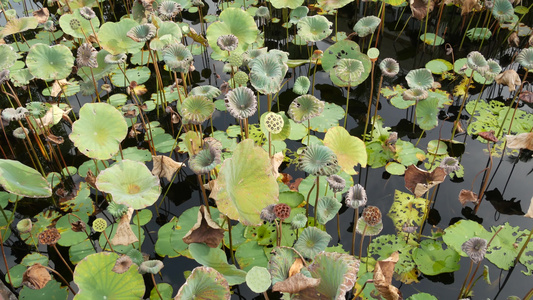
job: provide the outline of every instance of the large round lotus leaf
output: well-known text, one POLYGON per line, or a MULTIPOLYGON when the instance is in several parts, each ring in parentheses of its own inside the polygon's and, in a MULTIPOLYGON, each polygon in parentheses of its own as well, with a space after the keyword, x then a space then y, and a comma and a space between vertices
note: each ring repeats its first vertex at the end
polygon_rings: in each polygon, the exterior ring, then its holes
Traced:
POLYGON ((11 46, 9 45, 4 44, 0 44, 0 70, 8 69, 9 68, 14 65, 17 60, 18 56, 11 46))
POLYGON ((318 0, 317 3, 319 7, 326 11, 332 11, 341 8, 350 3, 354 1, 352 0, 318 0))
POLYGON ((144 46, 145 42, 136 42, 127 36, 128 31, 139 24, 135 21, 131 19, 125 18, 118 22, 107 22, 101 26, 100 30, 98 33, 98 38, 103 49, 108 50, 111 54, 116 55, 122 53, 135 53, 139 51, 144 46))
POLYGON ((217 300, 221 299, 229 300, 231 296, 228 283, 224 277, 216 270, 210 267, 205 267, 196 267, 189 276, 186 282, 179 290, 175 298, 177 300, 194 299, 217 300))
POLYGON ((114 86, 121 87, 126 87, 130 85, 130 82, 134 81, 138 84, 142 84, 146 82, 150 78, 151 72, 149 68, 144 66, 139 66, 125 71, 126 75, 120 71, 116 71, 112 74, 111 79, 114 86))
POLYGON ((158 198, 161 192, 159 180, 155 175, 154 177, 144 163, 142 163, 125 159, 100 172, 96 181, 96 185, 99 190, 111 194, 115 202, 119 204, 123 204, 134 209, 141 209, 152 205, 158 198))
POLYGON ((267 206, 278 202, 279 189, 276 179, 273 175, 272 167, 268 153, 261 148, 255 146, 253 140, 247 139, 237 145, 231 158, 226 159, 223 163, 211 194, 211 198, 215 199, 220 212, 232 219, 241 221, 245 225, 258 225, 262 223, 260 216, 261 210, 267 206))
POLYGON ((460 269, 460 263, 459 265, 460 256, 456 251, 450 248, 444 249, 442 247, 443 243, 436 240, 425 240, 421 242, 420 247, 413 250, 413 258, 419 270, 426 275, 435 275, 453 272, 460 269))
POLYGON ((211 267, 222 274, 227 281, 228 285, 234 285, 243 283, 245 281, 246 271, 238 269, 235 265, 232 265, 227 262, 227 258, 225 252, 219 248, 212 248, 202 243, 193 243, 189 245, 189 250, 192 257, 199 263, 207 267, 211 267))
POLYGON ((30 288, 27 286, 23 287, 19 294, 19 299, 66 299, 69 293, 66 287, 62 287, 61 283, 55 280, 51 280, 42 288, 37 290, 30 288))
POLYGON ((350 135, 348 131, 342 127, 338 126, 329 129, 326 134, 324 140, 324 144, 332 150, 337 155, 338 163, 345 172, 350 175, 356 175, 354 168, 356 165, 360 164, 364 167, 366 167, 367 161, 367 156, 365 144, 361 139, 350 135))
POLYGON ((333 219, 339 211, 342 206, 342 203, 338 201, 338 200, 331 196, 325 196, 318 199, 317 208, 317 219, 318 223, 325 225, 329 221, 333 219))
POLYGON ((6 191, 20 196, 34 198, 43 198, 50 197, 52 193, 50 185, 46 179, 38 172, 34 169, 27 166, 18 161, 12 160, 0 159, 0 184, 6 191))
POLYGON ((246 282, 248 286, 253 292, 257 293, 261 293, 266 291, 270 287, 271 283, 271 277, 269 272, 267 268, 255 266, 247 273, 246 278, 246 282))
POLYGON ((87 299, 138 299, 142 298, 145 292, 145 286, 143 277, 138 271, 138 265, 132 264, 126 272, 119 274, 112 271, 119 256, 118 254, 109 252, 102 252, 90 255, 83 259, 75 268, 73 279, 78 286, 79 290, 74 299, 78 300, 87 299))
POLYGON ((171 21, 166 21, 159 24, 159 28, 157 32, 157 37, 162 37, 169 34, 170 35, 176 39, 174 40, 180 41, 182 37, 182 31, 179 26, 175 23, 171 21))
POLYGON ((295 9, 296 8, 303 4, 304 1, 302 0, 272 0, 270 1, 272 5, 272 6, 278 9, 285 8, 295 9))
POLYGON ((86 82, 92 82, 92 77, 94 74, 94 80, 98 80, 102 78, 115 70, 119 72, 117 64, 109 64, 105 62, 105 57, 111 53, 103 49, 98 52, 97 56, 98 68, 83 67, 79 69, 77 74, 86 82))
POLYGON ((303 230, 294 246, 295 249, 300 252, 303 257, 307 258, 312 259, 319 253, 325 250, 328 244, 332 237, 326 232, 316 227, 308 227, 303 230))
POLYGON ((92 18, 90 21, 84 18, 80 13, 80 9, 76 9, 73 14, 65 14, 59 19, 59 23, 62 29, 65 33, 74 37, 83 39, 94 33, 91 26, 91 22, 94 29, 97 33, 100 25, 99 18, 92 18))
POLYGON ((358 20, 353 29, 356 32, 358 36, 363 37, 367 36, 373 33, 381 22, 381 19, 375 16, 367 16, 358 20))
POLYGON ((37 78, 45 80, 63 79, 70 75, 74 62, 74 58, 69 48, 61 44, 53 46, 49 46, 44 44, 38 43, 31 47, 27 56, 26 61, 27 66, 30 72, 37 78))
POLYGON ((439 112, 438 103, 439 102, 437 98, 429 98, 424 100, 419 101, 416 107, 416 111, 417 123, 422 129, 426 130, 430 130, 434 128, 438 125, 438 116, 439 112))
POLYGON ((0 38, 17 33, 22 32, 29 30, 34 29, 38 26, 38 22, 36 18, 34 17, 22 17, 24 18, 13 19, 9 20, 9 21, 0 32, 0 38))
POLYGON ((72 125, 72 132, 68 137, 73 141, 75 146, 84 154, 91 158, 103 160, 111 158, 118 152, 120 143, 126 137, 128 126, 121 113, 114 107, 106 103, 87 103, 79 110, 79 119, 72 125))
POLYGON ((277 92, 281 89, 281 84, 287 70, 287 68, 280 59, 270 53, 259 56, 248 64, 251 68, 250 75, 250 82, 254 88, 263 94, 272 94, 277 92))
POLYGON ((209 44, 215 53, 222 57, 228 57, 228 52, 223 50, 217 45, 217 41, 220 36, 231 34, 238 38, 238 46, 234 51, 238 53, 246 51, 249 45, 255 42, 259 31, 258 31, 257 26, 252 16, 239 8, 225 8, 219 16, 219 21, 212 23, 207 29, 206 34, 209 44))
POLYGON ((324 51, 324 55, 322 59, 322 66, 325 71, 330 72, 330 77, 333 83, 338 86, 348 86, 348 84, 344 82, 336 76, 333 68, 341 58, 347 58, 359 60, 363 64, 364 70, 359 78, 356 82, 352 82, 351 86, 357 85, 361 83, 366 80, 371 70, 371 62, 369 58, 366 54, 361 53, 358 44, 352 41, 348 40, 343 40, 334 44, 328 48, 324 51))
POLYGON ((308 42, 316 42, 326 38, 332 33, 331 27, 332 23, 326 17, 319 15, 313 16, 307 16, 300 19, 297 24, 298 31, 298 35, 303 39, 308 42))
POLYGON ((435 59, 426 63, 425 67, 429 70, 434 74, 441 74, 444 72, 450 71, 453 67, 453 65, 449 62, 445 60, 441 59, 435 59))

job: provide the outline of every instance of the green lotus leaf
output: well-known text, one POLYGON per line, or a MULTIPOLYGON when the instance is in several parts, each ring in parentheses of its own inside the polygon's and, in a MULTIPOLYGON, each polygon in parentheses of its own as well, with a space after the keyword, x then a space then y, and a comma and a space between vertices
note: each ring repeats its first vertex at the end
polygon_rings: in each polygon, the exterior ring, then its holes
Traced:
MULTIPOLYGON (((83 213, 87 215, 93 215, 95 208, 91 198, 90 197, 91 192, 89 187, 87 183, 81 182, 78 189, 77 188, 77 193, 73 199, 65 201, 61 203, 62 208, 74 212, 79 212, 83 213)), ((91 159, 90 162, 94 162, 91 159)))
POLYGON ((269 52, 269 53, 261 55, 247 64, 251 67, 250 76, 250 82, 254 88, 263 94, 270 94, 277 93, 281 88, 282 81, 288 69, 287 65, 280 61, 279 58, 269 52))
POLYGON ((334 71, 336 76, 342 81, 350 86, 356 85, 361 75, 364 71, 364 67, 361 61, 354 59, 342 58, 335 64, 334 71))
POLYGON ((318 223, 324 225, 335 217, 339 210, 342 206, 342 204, 334 198, 329 196, 325 196, 318 199, 317 208, 317 219, 318 223))
POLYGON ((266 291, 270 287, 271 283, 271 277, 269 272, 267 268, 261 267, 256 266, 249 270, 246 276, 246 282, 248 287, 255 293, 262 293, 266 291))
POLYGON ((149 68, 144 66, 137 67, 125 70, 126 75, 120 71, 111 73, 111 80, 113 84, 118 87, 128 87, 133 80, 138 84, 142 84, 146 82, 150 78, 151 72, 149 68))
POLYGON ((246 87, 237 87, 226 94, 225 98, 225 102, 227 110, 234 118, 241 120, 248 118, 255 114, 257 110, 257 100, 255 95, 253 91, 246 87))
POLYGON ((317 3, 319 7, 328 12, 330 12, 343 7, 352 2, 354 2, 350 0, 318 0, 317 3))
POLYGON ((193 124, 200 124, 209 119, 215 110, 215 106, 213 102, 206 97, 199 95, 189 95, 183 102, 181 108, 184 121, 189 122, 193 124))
POLYGON ((319 100, 315 96, 311 95, 302 95, 293 100, 293 101, 289 107, 288 114, 295 122, 300 123, 304 121, 308 120, 321 114, 324 109, 324 102, 319 100))
POLYGON ((19 299, 67 299, 69 293, 66 287, 62 287, 60 283, 55 280, 51 280, 42 288, 38 290, 30 288, 27 286, 23 287, 19 294, 19 299))
POLYGON ((80 9, 76 9, 72 14, 64 14, 60 17, 59 22, 61 28, 65 33, 74 37, 84 39, 93 33, 93 27, 97 34, 100 24, 99 18, 94 18, 90 21, 84 18, 80 13, 80 9), (92 22, 92 27, 90 26, 92 22))
POLYGON ((153 24, 148 23, 144 24, 138 25, 130 29, 127 34, 128 37, 137 42, 145 42, 150 40, 155 36, 157 32, 157 28, 153 24))
POLYGON ((220 89, 210 85, 201 85, 203 86, 198 86, 192 89, 189 94, 192 95, 199 95, 207 97, 211 99, 217 98, 221 93, 220 89))
POLYGON ((252 16, 239 8, 231 8, 231 7, 223 10, 219 17, 218 21, 211 24, 207 29, 206 34, 208 42, 215 54, 222 58, 228 57, 228 52, 223 50, 217 45, 217 41, 220 36, 231 34, 237 37, 239 42, 237 47, 234 51, 241 53, 247 50, 250 45, 255 42, 259 32, 256 24, 252 16))
MULTIPOLYGON (((244 237, 249 240, 255 241, 258 245, 263 246, 270 246, 276 243, 277 237, 277 232, 274 223, 266 223, 260 226, 247 226, 245 230, 244 237)), ((292 246, 296 239, 296 235, 292 229, 290 224, 283 223, 282 227, 281 246, 292 246)))
POLYGON ((27 68, 23 68, 25 69, 21 69, 10 72, 9 77, 10 75, 10 79, 15 87, 19 87, 23 86, 28 85, 31 80, 35 78, 27 68))
POLYGON ((0 184, 4 190, 10 193, 24 197, 35 198, 45 198, 51 196, 51 187, 47 180, 36 170, 25 165, 18 161, 4 159, 0 159, 0 184))
POLYGON ((325 146, 317 144, 309 144, 302 153, 298 160, 298 167, 305 172, 310 174, 314 176, 329 176, 337 173, 340 169, 335 153, 329 148, 325 146))
POLYGON ((466 33, 467 37, 472 41, 476 41, 487 40, 492 36, 492 32, 487 28, 471 28, 473 29, 469 29, 466 33))
POLYGON ((306 258, 312 259, 319 253, 325 250, 328 244, 332 237, 326 232, 319 229, 315 227, 307 227, 301 232, 299 237, 297 241, 294 245, 295 250, 299 252, 306 258))
POLYGON ((119 274, 112 271, 119 256, 118 254, 109 252, 99 252, 101 253, 92 254, 83 259, 76 267, 74 271, 74 281, 79 289, 74 299, 78 300, 85 299, 138 299, 144 296, 145 290, 145 286, 143 276, 139 274, 137 265, 132 264, 126 272, 119 274))
POLYGON ((533 70, 533 49, 531 48, 523 48, 516 58, 516 61, 523 67, 529 70, 533 70))
POLYGON ((427 275, 435 275, 453 272, 460 269, 460 263, 459 265, 460 256, 456 251, 450 248, 446 249, 442 249, 443 243, 436 240, 425 240, 421 242, 420 247, 413 250, 413 258, 419 269, 423 273, 427 275))
MULTIPOLYGON (((235 253, 235 257, 239 265, 243 270, 247 272, 255 266, 264 267, 268 265, 268 259, 265 254, 265 250, 264 246, 258 244, 258 242, 254 240, 243 242, 238 248, 235 253)), ((235 227, 232 227, 232 234, 233 232, 235 227)), ((235 241, 235 236, 233 236, 233 242, 235 241)), ((236 245, 233 243, 233 248, 236 245)), ((244 234, 243 237, 244 240, 244 234)))
POLYGON ((293 88, 293 91, 298 94, 301 95, 307 94, 307 93, 309 90, 311 82, 307 76, 299 76, 295 81, 293 88))
POLYGON ((6 36, 30 30, 37 28, 38 24, 38 22, 36 18, 32 16, 33 17, 25 17, 14 19, 9 20, 0 32, 0 38, 6 37, 6 36))
MULTIPOLYGON (((34 218, 38 220, 33 223, 32 227, 30 232, 26 233, 21 233, 20 235, 27 245, 31 245, 37 247, 38 247, 39 243, 37 237, 40 233, 49 228, 52 224, 54 222, 60 217, 60 213, 53 211, 47 211, 38 213, 34 218)), ((0 221, 5 218, 0 217, 0 221)))
POLYGON ((425 33, 420 36, 420 40, 429 45, 435 46, 439 46, 443 44, 444 44, 445 40, 441 37, 433 33, 425 33))
POLYGON ((110 54, 108 51, 102 49, 98 53, 96 57, 98 65, 98 68, 83 67, 78 69, 78 75, 86 82, 91 82, 92 85, 93 75, 95 80, 98 80, 106 76, 116 70, 119 72, 117 64, 109 64, 105 62, 105 57, 110 54))
POLYGON ((86 226, 84 230, 77 232, 72 229, 72 223, 79 221, 86 225, 88 221, 88 215, 83 212, 79 213, 74 214, 68 214, 60 218, 56 224, 56 227, 60 233, 61 237, 57 244, 65 247, 69 247, 80 243, 87 239, 88 235, 90 235, 91 231, 89 226, 86 226))
POLYGON ((159 180, 155 175, 154 177, 144 163, 129 160, 125 159, 100 172, 97 178, 96 185, 99 190, 111 194, 115 202, 119 204, 123 204, 134 209, 141 209, 152 205, 158 198, 161 192, 159 180))
POLYGON ((436 155, 443 155, 447 154, 448 147, 447 144, 439 140, 431 140, 428 144, 427 149, 428 153, 430 153, 436 155))
MULTIPOLYGON (((395 266, 394 271, 403 278, 408 278, 417 268, 412 256, 412 250, 418 246, 414 236, 410 234, 409 239, 400 235, 383 235, 373 238, 368 250, 376 260, 383 260, 389 257, 393 252, 397 251, 399 254, 399 259, 395 266)), ((414 280, 417 282, 415 276, 414 280)))
POLYGON ((163 51, 163 59, 168 67, 175 72, 187 73, 193 61, 193 57, 191 53, 183 44, 179 43, 173 43, 166 47, 163 51))
POLYGON ((104 160, 112 157, 118 152, 120 143, 126 136, 128 126, 121 113, 114 107, 106 103, 87 103, 79 110, 79 119, 72 125, 72 132, 69 136, 79 151, 91 158, 104 160))
POLYGON ((367 36, 373 33, 379 25, 381 23, 381 19, 375 16, 367 16, 358 20, 356 24, 354 25, 353 29, 357 34, 358 36, 363 37, 367 36))
POLYGON ((37 253, 33 253, 25 256, 20 263, 22 265, 29 267, 36 263, 39 263, 44 266, 47 266, 49 262, 49 258, 47 256, 37 253))
POLYGON ((353 168, 359 164, 366 168, 367 158, 366 148, 364 142, 358 138, 350 135, 348 131, 342 127, 338 126, 329 129, 324 138, 324 145, 328 147, 337 155, 338 163, 345 172, 350 175, 354 175, 358 173, 353 168))
POLYGON ((345 58, 358 60, 363 64, 364 70, 358 80, 351 85, 352 86, 358 85, 368 78, 371 70, 371 62, 369 58, 366 54, 361 53, 358 44, 350 40, 343 40, 334 44, 325 50, 322 60, 322 66, 325 71, 330 73, 330 78, 335 85, 344 87, 349 85, 337 77, 334 68, 340 59, 345 58))
POLYGON ((180 255, 174 250, 174 249, 171 243, 171 235, 173 231, 177 224, 178 218, 174 217, 165 224, 159 228, 157 237, 158 236, 157 240, 155 244, 155 250, 158 255, 162 257, 168 256, 170 258, 176 257, 180 255))
POLYGON ((306 7, 308 6, 298 6, 290 11, 289 18, 289 23, 293 24, 297 24, 300 19, 306 16, 309 11, 310 10, 306 7))
POLYGON ((417 69, 409 71, 405 78, 408 84, 411 89, 417 88, 426 90, 431 88, 434 81, 434 79, 431 73, 431 71, 425 68, 420 68, 422 69, 417 69))
POLYGON ((430 130, 434 128, 438 125, 438 116, 439 112, 438 103, 438 99, 434 98, 429 98, 427 99, 418 101, 418 105, 416 107, 416 112, 417 124, 424 130, 430 130))
MULTIPOLYGON (((172 230, 170 238, 170 244, 172 245, 174 253, 179 254, 190 256, 187 250, 188 246, 183 240, 183 238, 193 227, 197 221, 199 206, 194 206, 181 214, 178 221, 177 225, 172 230)), ((210 206, 211 218, 216 221, 220 215, 218 209, 210 206)))
POLYGON ((271 252, 271 259, 270 257, 268 268, 272 278, 272 284, 276 284, 277 282, 281 282, 288 278, 289 278, 289 271, 291 267, 297 258, 300 258, 300 256, 296 250, 292 248, 288 247, 275 247, 271 252))
POLYGON ((303 4, 304 1, 302 0, 271 0, 271 2, 272 6, 278 9, 285 8, 295 9, 296 8, 303 4))
POLYGON ((300 19, 297 24, 298 32, 298 36, 305 40, 307 42, 317 42, 322 40, 328 37, 332 32, 331 28, 332 24, 326 17, 319 15, 313 16, 306 16, 300 19))
POLYGON ((313 263, 308 268, 313 278, 320 278, 321 280, 318 286, 312 289, 303 290, 309 292, 316 297, 316 293, 320 293, 322 297, 329 299, 344 299, 347 292, 352 289, 355 284, 358 270, 359 270, 359 260, 355 259, 353 255, 344 254, 333 252, 323 252, 314 257, 313 263))
POLYGON ((12 46, 5 44, 0 44, 0 70, 10 69, 9 68, 14 65, 18 58, 18 57, 17 53, 13 50, 12 46))
POLYGON ((319 116, 315 117, 310 120, 310 129, 314 131, 322 132, 326 132, 330 128, 339 125, 339 121, 344 117, 345 112, 343 108, 333 103, 326 102, 324 106, 324 110, 319 116))
POLYGON ((211 147, 206 148, 200 151, 195 155, 190 158, 189 163, 190 168, 198 175, 204 174, 208 174, 212 170, 221 162, 221 153, 220 149, 215 149, 211 147))
POLYGON ((437 300, 439 299, 432 295, 427 293, 421 293, 423 292, 415 294, 414 294, 410 296, 407 300, 437 300))
POLYGON ((426 207, 426 200, 422 198, 415 198, 413 195, 396 190, 395 192, 394 201, 387 215, 391 218, 396 228, 401 235, 407 236, 407 233, 402 231, 403 225, 407 223, 416 226, 421 226, 424 219, 424 214, 426 207))
POLYGON ((453 65, 449 62, 445 60, 441 59, 434 59, 425 64, 425 68, 429 70, 434 74, 438 74, 439 75, 445 72, 449 71, 453 69, 453 65))
POLYGON ((247 139, 238 144, 233 153, 232 157, 225 160, 222 165, 210 197, 216 200, 219 210, 231 219, 240 221, 245 225, 258 225, 262 223, 260 216, 261 210, 268 205, 277 203, 279 192, 277 182, 273 175, 270 159, 267 152, 260 148, 255 146, 253 140, 247 139), (255 199, 251 203, 249 199, 255 199))
POLYGON ((113 55, 117 55, 123 53, 135 53, 141 50, 145 43, 143 42, 136 42, 127 36, 128 31, 139 24, 133 20, 128 18, 124 18, 118 22, 106 22, 102 25, 98 34, 98 38, 103 49, 104 49, 113 55))
POLYGON ((179 290, 174 299, 179 300, 193 299, 218 300, 229 300, 231 296, 229 288, 228 281, 216 270, 214 268, 201 266, 203 267, 196 267, 189 276, 186 282, 179 290))
POLYGON ((62 45, 49 46, 47 45, 38 43, 31 47, 26 58, 26 63, 29 70, 35 77, 44 80, 63 79, 70 75, 74 62, 74 58, 70 50, 66 46, 62 45))
POLYGON ((5 281, 10 284, 14 287, 17 288, 21 286, 23 281, 23 275, 26 271, 27 270, 27 266, 22 264, 18 264, 16 265, 15 265, 9 269, 9 275, 10 273, 9 277, 6 272, 5 277, 5 281))
POLYGON ((496 0, 493 2, 492 13, 495 19, 499 21, 500 23, 512 20, 514 15, 514 9, 512 5, 509 1, 505 2, 504 0, 496 0))
POLYGON ((238 284, 245 282, 246 272, 237 268, 233 265, 228 264, 225 252, 218 248, 211 248, 204 244, 197 243, 193 243, 189 245, 189 250, 192 256, 196 261, 204 266, 212 268, 221 273, 227 281, 230 286, 238 284))

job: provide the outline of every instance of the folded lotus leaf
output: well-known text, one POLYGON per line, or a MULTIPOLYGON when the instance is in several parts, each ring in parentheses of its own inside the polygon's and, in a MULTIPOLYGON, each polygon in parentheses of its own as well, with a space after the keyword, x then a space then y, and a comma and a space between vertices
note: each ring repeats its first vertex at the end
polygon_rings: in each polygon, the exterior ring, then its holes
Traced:
POLYGON ((425 193, 432 187, 444 181, 445 176, 446 178, 446 173, 443 168, 439 167, 431 172, 426 171, 422 170, 414 165, 410 165, 407 169, 405 173, 405 184, 406 188, 412 192, 416 197, 421 197, 425 193))
POLYGON ((297 273, 296 275, 290 277, 283 281, 275 283, 272 290, 277 291, 284 293, 296 293, 308 288, 315 287, 320 283, 320 279, 318 278, 307 277, 301 273, 297 273))
POLYGON ((212 248, 217 248, 224 237, 224 230, 217 223, 212 220, 210 215, 208 211, 203 204, 198 211, 198 216, 196 224, 191 229, 183 238, 183 240, 186 244, 197 243, 204 243, 212 248))

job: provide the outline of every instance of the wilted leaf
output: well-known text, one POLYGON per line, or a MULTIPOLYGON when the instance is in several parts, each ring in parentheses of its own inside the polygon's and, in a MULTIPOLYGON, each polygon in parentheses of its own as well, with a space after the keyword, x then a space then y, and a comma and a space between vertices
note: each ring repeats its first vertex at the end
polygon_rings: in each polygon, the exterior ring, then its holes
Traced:
POLYGON ((183 238, 183 241, 188 244, 195 243, 204 243, 210 247, 214 248, 218 247, 224 236, 224 230, 217 223, 212 220, 210 215, 206 207, 203 205, 199 208, 197 222, 193 227, 183 238))
POLYGON ((459 196, 459 200, 463 206, 467 203, 470 202, 477 203, 478 199, 478 195, 477 194, 470 190, 462 189, 460 192, 459 196))
POLYGON ((167 156, 163 155, 158 155, 156 156, 152 156, 153 160, 153 165, 152 174, 160 178, 165 177, 168 181, 172 181, 173 176, 175 172, 185 165, 184 163, 174 161, 173 159, 167 156))
POLYGON ((509 89, 509 92, 514 92, 516 89, 516 85, 520 85, 521 81, 519 76, 515 70, 511 69, 510 69, 503 72, 496 76, 495 81, 496 79, 496 83, 500 84, 507 85, 509 89))
POLYGON ((23 275, 23 279, 22 283, 27 286, 33 289, 40 289, 44 287, 51 280, 51 276, 45 267, 39 263, 35 263, 26 270, 23 275))
POLYGON ((529 218, 533 218, 533 197, 532 197, 529 207, 528 211, 527 212, 524 216, 529 218))
POLYGON ((446 172, 440 167, 435 168, 432 172, 428 172, 420 169, 414 165, 410 165, 407 169, 405 173, 405 184, 406 188, 412 192, 416 197, 421 197, 425 193, 432 187, 444 181, 446 176, 446 172))
POLYGON ((321 279, 308 277, 301 273, 297 273, 296 275, 290 277, 283 281, 277 283, 272 286, 272 291, 278 291, 284 293, 296 293, 308 288, 315 287, 319 285, 321 279))
POLYGON ((508 148, 513 149, 525 149, 532 150, 533 152, 533 133, 521 133, 517 135, 506 135, 507 145, 508 148))
POLYGON ((395 300, 402 299, 401 292, 395 286, 391 285, 392 280, 392 276, 394 272, 395 264, 398 262, 399 256, 398 252, 393 252, 390 257, 382 261, 377 261, 374 271, 374 285, 379 292, 381 296, 388 300, 395 300))
POLYGON ((134 210, 133 208, 129 208, 126 214, 123 215, 119 221, 116 233, 110 241, 111 245, 124 245, 126 246, 139 241, 137 237, 133 232, 130 225, 130 221, 134 210))

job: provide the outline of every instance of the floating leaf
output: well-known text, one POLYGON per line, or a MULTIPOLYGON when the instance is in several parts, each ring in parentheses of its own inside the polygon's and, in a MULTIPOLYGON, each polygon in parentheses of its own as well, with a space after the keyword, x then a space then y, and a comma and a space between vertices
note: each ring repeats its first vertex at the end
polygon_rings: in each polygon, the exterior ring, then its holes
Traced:
POLYGON ((227 281, 230 286, 238 284, 245 282, 246 272, 242 270, 238 269, 233 265, 228 264, 225 252, 218 248, 211 248, 204 244, 193 243, 189 245, 189 250, 193 258, 199 263, 207 267, 211 267, 221 273, 227 281))
POLYGON ((445 60, 441 59, 435 59, 426 63, 425 68, 429 69, 433 74, 441 74, 445 72, 449 71, 453 69, 453 65, 449 62, 445 60))
POLYGON ((208 267, 196 267, 189 276, 186 282, 179 290, 175 298, 176 300, 187 299, 223 300, 221 299, 229 300, 231 296, 229 288, 228 281, 218 272, 214 268, 208 267))
POLYGON ((342 58, 354 59, 358 60, 363 64, 364 70, 357 81, 351 83, 351 87, 359 84, 366 80, 370 73, 371 69, 371 62, 369 58, 366 54, 361 53, 358 44, 350 40, 346 39, 338 42, 334 44, 325 50, 322 60, 322 66, 325 71, 330 73, 330 77, 333 83, 338 86, 348 86, 348 84, 344 82, 335 74, 334 67, 338 61, 342 58))
POLYGON ((306 16, 300 19, 297 24, 298 32, 298 36, 305 40, 307 42, 315 42, 320 41, 330 35, 332 31, 331 27, 332 23, 326 17, 319 15, 313 16, 306 16))
POLYGON ((328 244, 332 237, 326 232, 319 229, 315 227, 308 227, 303 230, 294 246, 295 249, 300 252, 303 256, 307 258, 312 259, 319 253, 325 250, 328 244))
POLYGON ((277 182, 273 175, 269 155, 262 149, 255 146, 253 140, 247 139, 238 144, 233 153, 232 157, 225 160, 222 164, 219 175, 210 196, 217 201, 217 205, 222 213, 232 219, 241 221, 245 225, 257 225, 263 223, 259 216, 262 209, 268 205, 277 203, 279 194, 277 182), (253 202, 248 201, 253 198, 253 202))
POLYGON ((396 229, 401 232, 402 228, 405 223, 412 224, 420 227, 424 219, 424 215, 426 207, 426 200, 422 198, 416 198, 406 193, 396 190, 395 192, 394 201, 387 215, 392 219, 396 229))
POLYGON ((381 23, 381 19, 375 16, 366 16, 356 21, 358 22, 354 25, 353 29, 358 36, 363 37, 364 37, 373 33, 379 25, 381 23))
POLYGON ((74 62, 74 58, 70 50, 67 46, 61 45, 50 46, 39 43, 31 47, 26 58, 26 63, 31 74, 32 74, 37 78, 45 80, 64 79, 71 73, 74 62))
POLYGON ((460 256, 456 251, 450 248, 446 249, 442 249, 443 243, 436 240, 428 240, 421 241, 420 247, 413 250, 413 258, 421 272, 427 275, 437 275, 443 273, 453 272, 460 269, 460 263, 459 265, 460 256))
POLYGON ((6 191, 23 197, 38 198, 44 198, 49 197, 53 194, 49 183, 40 173, 18 161, 4 159, 0 159, 0 184, 6 191))
POLYGON ((246 282, 248 287, 255 293, 262 293, 266 291, 270 287, 271 283, 271 279, 269 271, 263 267, 258 267, 256 266, 249 270, 246 276, 246 282))
POLYGON ((131 18, 124 18, 117 22, 105 22, 100 28, 98 35, 98 39, 103 49, 114 55, 125 53, 135 53, 141 50, 145 43, 143 42, 137 42, 127 37, 128 31, 139 24, 131 18))
POLYGON ((342 206, 342 204, 333 197, 324 196, 324 197, 319 198, 316 209, 317 209, 317 219, 318 223, 325 225, 326 223, 334 218, 342 206))
POLYGON ((353 168, 359 164, 364 167, 367 165, 367 157, 366 148, 364 142, 358 138, 350 135, 347 130, 342 127, 338 126, 329 128, 324 138, 324 144, 332 150, 337 156, 338 162, 344 172, 350 175, 354 175, 357 174, 353 168))
POLYGON ((466 34, 471 41, 476 41, 487 40, 492 36, 492 32, 487 28, 470 28, 466 33, 466 34))
MULTIPOLYGON (((268 266, 268 259, 265 253, 265 249, 263 245, 258 245, 257 241, 251 240, 253 241, 247 241, 239 245, 235 253, 235 257, 240 266, 244 271, 248 271, 255 266, 264 267, 268 266)), ((235 242, 235 227, 232 227, 233 243, 234 250, 236 245, 235 242)), ((283 236, 284 235, 288 232, 284 232, 283 236)))
POLYGON ((89 21, 80 14, 80 9, 76 9, 72 14, 63 14, 59 20, 59 24, 64 32, 69 35, 76 38, 84 39, 93 34, 93 27, 97 33, 100 25, 100 18, 93 18, 89 21))
MULTIPOLYGON (((441 37, 433 33, 425 33, 420 36, 420 40, 429 45, 435 46, 439 46, 443 44, 444 44, 445 40, 441 37)), ((427 69, 427 64, 426 67, 427 69)), ((439 73, 434 73, 437 74, 439 73)))

